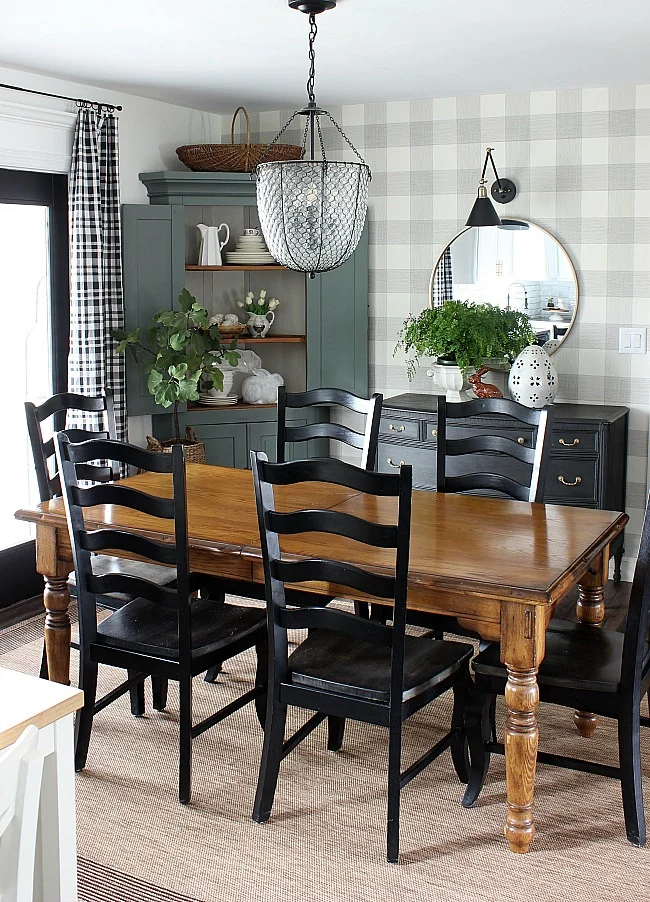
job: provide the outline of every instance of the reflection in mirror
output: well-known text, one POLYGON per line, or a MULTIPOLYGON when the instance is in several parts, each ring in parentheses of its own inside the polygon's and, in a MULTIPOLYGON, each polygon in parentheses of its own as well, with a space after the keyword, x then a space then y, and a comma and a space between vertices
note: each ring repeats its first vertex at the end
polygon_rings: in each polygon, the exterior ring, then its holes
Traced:
POLYGON ((550 354, 561 344, 574 323, 578 301, 578 288, 575 270, 564 248, 553 236, 537 225, 521 220, 503 219, 500 227, 466 228, 453 239, 442 253, 433 271, 430 286, 430 303, 436 307, 446 300, 467 300, 478 303, 489 303, 504 308, 514 309, 527 314, 539 341, 550 354))

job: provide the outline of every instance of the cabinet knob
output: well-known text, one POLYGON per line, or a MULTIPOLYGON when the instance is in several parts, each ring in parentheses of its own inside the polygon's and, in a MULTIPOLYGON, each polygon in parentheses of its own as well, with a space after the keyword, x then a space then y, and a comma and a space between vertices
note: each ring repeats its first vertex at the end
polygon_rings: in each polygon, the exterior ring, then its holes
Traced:
POLYGON ((571 441, 567 441, 563 438, 559 438, 559 444, 566 447, 570 447, 575 446, 580 444, 580 439, 576 437, 571 441))
POLYGON ((437 437, 438 433, 437 428, 436 430, 435 428, 431 430, 431 433, 432 437, 437 437))
POLYGON ((558 475, 558 481, 566 486, 575 486, 580 484, 582 480, 580 476, 577 476, 574 481, 567 481, 563 475, 558 475))
POLYGON ((406 426, 402 425, 396 426, 392 423, 390 424, 389 425, 389 430, 392 431, 400 433, 404 431, 406 426))
POLYGON ((394 463, 391 457, 387 457, 387 464, 392 467, 396 468, 400 468, 400 466, 405 465, 406 462, 402 460, 399 461, 399 463, 394 463))
POLYGON ((517 438, 517 443, 521 445, 524 445, 525 443, 525 438, 520 436, 520 437, 517 438))

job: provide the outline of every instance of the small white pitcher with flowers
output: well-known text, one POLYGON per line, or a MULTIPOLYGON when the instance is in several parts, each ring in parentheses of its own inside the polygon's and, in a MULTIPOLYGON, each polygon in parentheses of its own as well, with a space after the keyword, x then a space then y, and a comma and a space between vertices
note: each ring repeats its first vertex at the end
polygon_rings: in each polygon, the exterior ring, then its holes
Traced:
POLYGON ((253 337, 257 337, 262 338, 266 336, 275 318, 275 310, 280 303, 277 298, 266 299, 267 290, 260 290, 259 298, 255 301, 253 292, 249 291, 246 295, 244 301, 237 301, 237 306, 243 309, 248 315, 248 319, 246 323, 249 333, 253 337))

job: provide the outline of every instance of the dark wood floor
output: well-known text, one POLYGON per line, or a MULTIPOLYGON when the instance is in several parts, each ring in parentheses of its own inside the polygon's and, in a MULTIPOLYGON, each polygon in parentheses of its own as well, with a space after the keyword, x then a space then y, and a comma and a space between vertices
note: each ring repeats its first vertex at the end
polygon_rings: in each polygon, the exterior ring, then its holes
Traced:
MULTIPOLYGON (((606 616, 603 625, 610 630, 624 631, 630 592, 632 583, 621 582, 616 584, 610 580, 607 585, 605 591, 606 616)), ((6 628, 41 613, 43 609, 42 596, 24 601, 5 609, 0 609, 0 629, 6 628)), ((556 616, 569 620, 575 620, 575 605, 578 593, 576 588, 557 608, 556 616)))

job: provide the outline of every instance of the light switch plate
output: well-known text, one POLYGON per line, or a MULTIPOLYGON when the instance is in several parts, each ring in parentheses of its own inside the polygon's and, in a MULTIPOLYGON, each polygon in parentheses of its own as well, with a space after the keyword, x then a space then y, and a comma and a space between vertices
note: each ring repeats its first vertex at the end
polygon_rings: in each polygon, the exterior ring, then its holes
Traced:
POLYGON ((645 354, 647 345, 647 329, 644 327, 621 327, 619 330, 619 353, 634 354, 645 354))

